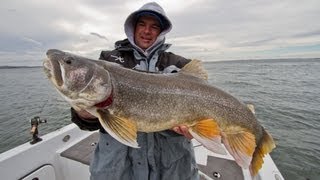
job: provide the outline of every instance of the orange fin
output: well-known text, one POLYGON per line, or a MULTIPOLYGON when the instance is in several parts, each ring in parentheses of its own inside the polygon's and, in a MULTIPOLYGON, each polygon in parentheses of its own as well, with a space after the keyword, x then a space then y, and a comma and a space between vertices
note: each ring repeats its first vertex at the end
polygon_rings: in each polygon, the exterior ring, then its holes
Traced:
POLYGON ((263 160, 264 156, 269 153, 276 147, 274 142, 273 139, 270 134, 263 129, 263 136, 253 155, 253 158, 250 167, 250 171, 252 176, 255 176, 259 170, 261 168, 264 161, 263 160))
POLYGON ((212 119, 208 119, 200 121, 198 123, 193 126, 192 125, 189 129, 190 134, 205 147, 210 150, 216 153, 221 154, 227 154, 225 150, 222 145, 221 140, 220 129, 216 121, 212 119))
POLYGON ((131 120, 116 116, 113 115, 107 110, 98 109, 97 112, 99 115, 98 117, 101 124, 106 131, 107 132, 114 138, 120 142, 126 145, 131 147, 138 148, 137 137, 137 129, 136 124, 132 121, 131 120))
POLYGON ((243 168, 249 168, 256 145, 255 138, 254 134, 253 134, 246 129, 242 127, 238 126, 229 126, 222 132, 223 138, 223 142, 226 148, 230 154, 234 157, 237 164, 243 168))

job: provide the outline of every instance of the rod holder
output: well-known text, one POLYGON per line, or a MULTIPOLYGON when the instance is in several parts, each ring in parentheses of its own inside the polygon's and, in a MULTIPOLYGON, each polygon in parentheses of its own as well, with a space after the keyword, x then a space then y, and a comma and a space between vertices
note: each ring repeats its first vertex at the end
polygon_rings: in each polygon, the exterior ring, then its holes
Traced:
POLYGON ((38 136, 39 133, 38 128, 39 124, 44 123, 48 122, 47 121, 46 119, 40 119, 40 117, 38 116, 33 117, 30 121, 31 124, 31 128, 30 132, 32 136, 32 141, 31 139, 30 144, 34 144, 41 141, 43 140, 39 137, 38 136))

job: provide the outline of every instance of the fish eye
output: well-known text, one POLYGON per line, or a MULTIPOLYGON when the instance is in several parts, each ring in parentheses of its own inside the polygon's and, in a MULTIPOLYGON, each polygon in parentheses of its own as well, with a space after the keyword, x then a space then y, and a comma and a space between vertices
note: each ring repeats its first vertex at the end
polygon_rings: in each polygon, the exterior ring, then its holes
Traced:
POLYGON ((72 57, 67 57, 69 58, 65 59, 65 63, 67 64, 71 64, 73 59, 72 57))

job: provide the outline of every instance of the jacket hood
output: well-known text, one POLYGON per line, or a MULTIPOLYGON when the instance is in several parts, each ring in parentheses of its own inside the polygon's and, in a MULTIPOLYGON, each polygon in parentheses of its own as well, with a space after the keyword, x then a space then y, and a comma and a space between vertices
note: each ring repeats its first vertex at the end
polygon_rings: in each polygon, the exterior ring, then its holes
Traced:
POLYGON ((161 6, 154 2, 149 2, 151 3, 147 3, 141 7, 141 8, 136 11, 135 11, 128 16, 125 22, 124 27, 126 35, 131 44, 138 50, 147 56, 157 47, 158 47, 165 42, 165 35, 172 29, 172 25, 171 22, 168 17, 167 17, 165 12, 161 6), (163 25, 163 26, 162 30, 154 44, 144 51, 135 44, 134 39, 134 35, 135 25, 138 18, 137 14, 141 14, 141 12, 152 12, 156 14, 161 18, 163 25))

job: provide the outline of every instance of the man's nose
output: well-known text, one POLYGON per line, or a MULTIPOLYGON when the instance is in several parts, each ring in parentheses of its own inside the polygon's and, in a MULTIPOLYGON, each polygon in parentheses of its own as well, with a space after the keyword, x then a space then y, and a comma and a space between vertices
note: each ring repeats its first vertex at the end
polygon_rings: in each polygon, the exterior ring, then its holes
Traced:
POLYGON ((151 27, 147 26, 144 28, 144 33, 150 33, 151 31, 151 27))

